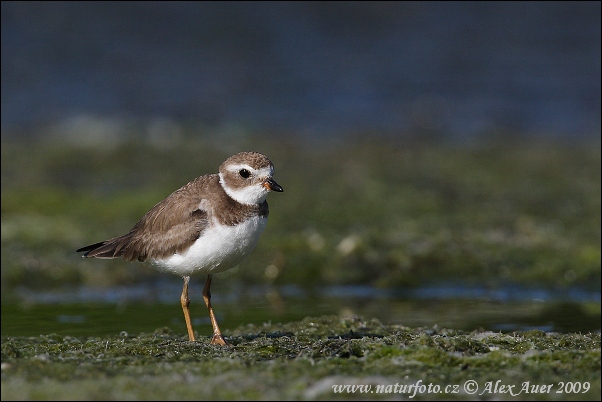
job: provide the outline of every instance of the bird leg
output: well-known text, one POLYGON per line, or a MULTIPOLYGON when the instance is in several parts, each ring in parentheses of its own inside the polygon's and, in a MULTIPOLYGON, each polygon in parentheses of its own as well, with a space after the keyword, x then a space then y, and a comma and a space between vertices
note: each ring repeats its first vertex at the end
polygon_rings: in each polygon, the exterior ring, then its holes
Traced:
POLYGON ((189 276, 183 276, 184 281, 183 290, 180 298, 185 320, 187 327, 190 342, 191 341, 195 341, 195 337, 193 331, 190 317, 189 308, 190 300, 188 296, 188 286, 190 278, 189 276))
POLYGON ((212 339, 211 344, 224 346, 228 346, 230 345, 225 339, 222 335, 216 320, 212 307, 211 302, 211 298, 210 287, 213 275, 209 274, 202 292, 203 297, 208 309, 210 318, 212 324, 213 330, 213 335, 212 339))

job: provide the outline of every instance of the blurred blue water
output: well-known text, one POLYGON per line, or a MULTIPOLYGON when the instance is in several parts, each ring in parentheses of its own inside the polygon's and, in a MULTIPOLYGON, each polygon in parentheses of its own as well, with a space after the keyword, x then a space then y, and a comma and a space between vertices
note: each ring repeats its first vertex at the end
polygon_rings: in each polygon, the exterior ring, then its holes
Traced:
MULTIPOLYGON (((438 285, 403 289, 396 288, 387 289, 358 285, 319 287, 310 291, 293 285, 275 287, 261 286, 235 286, 227 292, 215 295, 217 301, 240 304, 245 298, 261 299, 271 292, 276 292, 283 297, 295 299, 310 299, 317 296, 345 300, 355 299, 386 300, 481 300, 500 302, 522 302, 526 301, 551 302, 599 303, 601 299, 600 291, 589 291, 577 288, 552 289, 548 288, 528 288, 512 285, 489 288, 482 286, 468 286, 446 283, 438 285)), ((25 288, 16 289, 17 298, 33 303, 49 304, 74 303, 119 303, 137 301, 152 303, 174 303, 181 292, 181 283, 172 281, 159 280, 151 284, 146 283, 105 288, 81 287, 45 292, 35 291, 25 288)), ((203 283, 201 281, 190 285, 190 291, 200 295, 203 283)))
POLYGON ((338 136, 363 129, 378 130, 396 135, 409 131, 464 141, 484 133, 503 131, 578 139, 600 135, 601 85, 600 2, 463 2, 421 2, 417 3, 361 2, 226 3, 130 2, 2 2, 1 120, 3 136, 9 131, 22 133, 29 127, 86 115, 199 122, 209 127, 241 126, 253 130, 278 130, 313 136, 338 136))

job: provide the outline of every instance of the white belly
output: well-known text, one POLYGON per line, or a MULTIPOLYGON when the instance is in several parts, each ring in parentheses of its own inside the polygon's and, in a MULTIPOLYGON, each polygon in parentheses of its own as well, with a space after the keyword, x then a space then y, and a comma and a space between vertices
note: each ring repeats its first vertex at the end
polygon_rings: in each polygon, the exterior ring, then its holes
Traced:
POLYGON ((215 224, 203 232, 201 236, 189 249, 182 253, 177 253, 165 259, 150 261, 151 265, 157 269, 174 273, 183 276, 188 276, 195 273, 208 274, 220 272, 232 268, 253 251, 267 223, 267 218, 258 216, 234 226, 226 226, 215 224))

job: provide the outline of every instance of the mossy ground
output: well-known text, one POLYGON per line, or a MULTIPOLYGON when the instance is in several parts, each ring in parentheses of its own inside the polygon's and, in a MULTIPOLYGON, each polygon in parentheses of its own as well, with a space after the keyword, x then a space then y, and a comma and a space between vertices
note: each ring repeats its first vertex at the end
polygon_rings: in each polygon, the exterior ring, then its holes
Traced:
MULTIPOLYGON (((140 264, 124 265, 124 261, 84 261, 73 252, 79 247, 127 232, 152 205, 189 180, 215 170, 226 157, 243 149, 264 152, 276 164, 276 179, 286 192, 270 196, 270 221, 255 253, 243 263, 244 268, 225 272, 215 279, 222 283, 257 284, 276 287, 292 284, 307 289, 331 285, 362 285, 380 289, 397 289, 452 282, 494 288, 508 284, 541 289, 582 289, 600 292, 601 159, 600 145, 515 140, 462 147, 434 144, 408 143, 365 135, 344 143, 316 142, 305 146, 289 139, 243 138, 189 140, 163 147, 137 141, 87 146, 54 142, 2 142, 2 230, 1 279, 2 303, 23 303, 21 291, 40 292, 88 287, 107 288, 154 281, 162 274, 140 264)), ((181 334, 163 328, 151 334, 80 337, 51 334, 25 338, 2 333, 2 399, 409 399, 409 395, 334 393, 333 385, 379 385, 412 384, 459 385, 459 393, 417 394, 414 399, 506 399, 563 400, 600 399, 600 329, 593 333, 498 332, 484 331, 465 332, 428 325, 428 329, 383 325, 377 321, 327 316, 224 331, 234 346, 226 349, 208 345, 206 337, 192 344, 181 334), (520 388, 527 381, 534 385, 553 385, 551 393, 518 395, 481 393, 490 381, 520 388), (567 382, 590 388, 586 393, 555 393, 567 382), (462 390, 467 381, 475 380, 481 391, 471 395, 462 390)), ((599 326, 599 306, 580 310, 578 315, 599 326)), ((568 303, 567 318, 577 311, 568 303)), ((376 309, 387 310, 386 299, 376 309)))
POLYGON ((413 399, 422 400, 438 399, 572 400, 595 400, 600 398, 600 333, 562 334, 531 331, 508 334, 489 332, 465 332, 435 327, 429 329, 380 324, 379 320, 366 320, 357 317, 323 316, 284 324, 241 327, 226 334, 233 347, 212 347, 206 337, 194 343, 164 327, 152 333, 134 336, 125 334, 98 338, 79 338, 55 335, 2 338, 2 399, 45 399, 96 400, 156 399, 407 399, 412 394, 376 393, 379 384, 386 391, 405 384, 431 385, 431 390, 439 389, 440 393, 417 392, 413 399), (333 385, 371 385, 371 392, 335 392, 333 385), (532 394, 520 391, 527 382, 531 385, 552 385, 549 392, 532 394), (513 386, 514 395, 486 390, 497 382, 513 386), (566 382, 579 383, 580 392, 558 392, 566 382), (464 385, 471 379, 480 388, 475 394, 468 393, 464 385))

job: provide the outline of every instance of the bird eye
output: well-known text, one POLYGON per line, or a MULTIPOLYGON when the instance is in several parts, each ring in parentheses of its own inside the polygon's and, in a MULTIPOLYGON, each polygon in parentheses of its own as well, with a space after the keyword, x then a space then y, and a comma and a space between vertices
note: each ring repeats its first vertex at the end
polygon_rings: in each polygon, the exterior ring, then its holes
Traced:
POLYGON ((239 172, 240 176, 246 179, 250 177, 250 172, 246 169, 241 169, 239 172))

